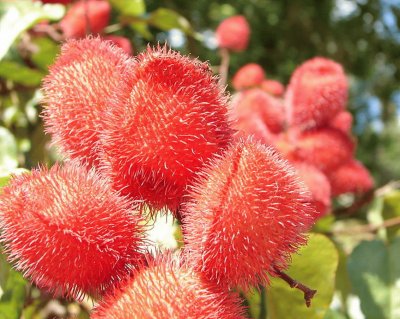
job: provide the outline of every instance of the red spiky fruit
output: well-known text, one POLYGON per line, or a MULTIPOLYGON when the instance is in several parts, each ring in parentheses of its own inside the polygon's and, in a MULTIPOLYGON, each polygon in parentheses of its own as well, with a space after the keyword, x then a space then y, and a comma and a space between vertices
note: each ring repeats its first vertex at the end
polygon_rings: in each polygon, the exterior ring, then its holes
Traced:
POLYGON ((91 317, 93 319, 162 319, 168 318, 181 319, 244 319, 244 311, 236 294, 232 294, 213 283, 204 281, 186 262, 178 257, 168 254, 163 256, 159 256, 154 260, 150 260, 148 266, 141 269, 117 291, 104 300, 95 310, 91 317))
POLYGON ((280 81, 265 79, 267 80, 263 80, 261 84, 261 89, 265 91, 266 92, 279 97, 283 95, 285 90, 285 89, 282 83, 278 82, 280 81))
POLYGON ((339 130, 347 134, 349 134, 351 130, 353 119, 351 113, 346 111, 341 111, 343 112, 338 113, 331 121, 328 125, 339 130))
POLYGON ((80 40, 71 40, 62 46, 61 54, 51 67, 49 74, 44 80, 43 88, 44 96, 44 106, 43 115, 46 132, 52 135, 53 143, 57 145, 63 153, 93 165, 97 163, 99 120, 110 99, 114 92, 125 80, 126 74, 130 73, 134 65, 133 61, 120 49, 114 46, 110 42, 102 41, 98 38, 87 38, 80 40))
POLYGON ((119 99, 114 99, 103 119, 102 141, 104 153, 104 171, 112 180, 116 188, 121 190, 124 194, 147 201, 153 208, 158 209, 166 207, 173 211, 177 209, 188 185, 195 173, 210 157, 226 148, 232 137, 232 132, 227 117, 227 99, 207 64, 182 56, 178 53, 162 48, 150 49, 138 56, 138 62, 134 73, 128 77, 128 85, 119 87, 119 99))
POLYGON ((373 187, 374 183, 372 178, 368 170, 364 167, 362 163, 354 159, 352 159, 347 162, 328 174, 328 177, 331 184, 332 191, 332 195, 336 196, 347 193, 361 193, 369 191, 373 187))
POLYGON ((228 287, 246 287, 269 283, 269 277, 276 274, 275 269, 281 270, 287 267, 290 255, 306 242, 305 233, 313 223, 316 213, 312 207, 310 194, 299 180, 294 169, 271 148, 246 140, 231 146, 225 154, 214 159, 201 172, 182 210, 185 248, 196 269, 203 272, 206 278, 228 287))
POLYGON ((300 178, 305 184, 310 191, 312 195, 314 205, 318 214, 318 217, 322 217, 328 213, 331 206, 331 188, 330 183, 326 175, 319 170, 313 166, 303 163, 295 162, 294 166, 300 178))
POLYGON ((233 78, 232 83, 233 87, 237 90, 240 90, 260 85, 263 81, 265 77, 265 73, 262 67, 255 63, 249 63, 240 68, 236 73, 233 78))
POLYGON ((92 170, 88 171, 77 163, 72 162, 63 166, 55 165, 50 170, 43 168, 13 178, 8 186, 4 187, 0 196, 0 217, 1 241, 11 262, 15 263, 15 267, 34 282, 37 286, 56 295, 80 299, 85 294, 101 294, 130 271, 142 257, 142 233, 141 218, 138 211, 134 210, 135 204, 113 191, 106 180, 104 180, 92 170))
POLYGON ((320 57, 316 57, 304 63, 294 71, 287 89, 285 100, 289 118, 288 119, 290 124, 308 127, 320 127, 325 125, 337 114, 345 108, 348 96, 348 81, 341 65, 331 60, 320 57))
POLYGON ((104 40, 112 41, 111 42, 123 50, 126 54, 131 55, 134 53, 131 43, 127 38, 120 36, 113 35, 103 37, 104 40))
POLYGON ((81 0, 74 3, 69 9, 66 14, 60 22, 60 27, 67 39, 72 38, 83 38, 88 32, 95 34, 102 32, 109 22, 111 10, 111 6, 107 0, 81 0), (90 25, 86 25, 88 21, 90 25))
POLYGON ((232 119, 236 122, 243 128, 247 126, 251 131, 254 118, 260 118, 262 121, 272 133, 278 133, 282 131, 284 124, 284 108, 281 100, 277 99, 258 88, 254 88, 241 92, 232 104, 232 119))
POLYGON ((237 15, 228 18, 222 21, 219 25, 216 30, 216 36, 217 42, 219 47, 235 51, 242 51, 246 49, 248 45, 250 33, 250 27, 245 17, 241 15, 237 15))
POLYGON ((293 157, 299 161, 303 161, 316 167, 325 173, 333 171, 335 169, 352 158, 354 150, 354 144, 348 136, 341 131, 330 127, 301 132, 297 138, 296 149, 293 157))

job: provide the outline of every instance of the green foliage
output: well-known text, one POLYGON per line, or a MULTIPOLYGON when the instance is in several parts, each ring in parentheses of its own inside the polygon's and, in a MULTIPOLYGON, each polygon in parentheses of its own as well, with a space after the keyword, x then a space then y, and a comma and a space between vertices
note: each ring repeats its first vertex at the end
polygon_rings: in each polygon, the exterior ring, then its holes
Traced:
POLYGON ((28 29, 38 22, 45 20, 59 20, 64 14, 65 10, 64 6, 55 4, 51 5, 48 4, 44 5, 39 2, 34 2, 26 0, 18 0, 10 2, 0 2, 0 13, 1 17, 0 22, 0 39, 2 39, 0 43, 0 61, 6 54, 11 46, 21 33, 28 29))
POLYGON ((359 296, 361 303, 361 308, 367 319, 394 319, 399 318, 400 312, 400 288, 398 284, 400 277, 400 237, 396 237, 391 244, 387 245, 382 241, 378 240, 366 241, 362 242, 353 252, 350 256, 348 262, 348 268, 351 282, 355 292, 359 296))
POLYGON ((26 296, 26 282, 23 278, 21 274, 12 269, 10 265, 6 261, 1 249, 0 250, 0 318, 5 319, 19 319, 21 315, 26 296))
POLYGON ((287 272, 290 276, 312 288, 318 291, 312 301, 312 306, 308 308, 305 307, 305 302, 302 293, 289 287, 287 283, 278 278, 271 279, 271 288, 267 291, 268 309, 268 319, 296 319, 300 318, 315 319, 323 319, 332 299, 335 287, 335 277, 339 258, 338 253, 333 243, 326 237, 320 234, 311 234, 309 240, 308 245, 301 248, 298 254, 293 256, 291 265, 287 272))

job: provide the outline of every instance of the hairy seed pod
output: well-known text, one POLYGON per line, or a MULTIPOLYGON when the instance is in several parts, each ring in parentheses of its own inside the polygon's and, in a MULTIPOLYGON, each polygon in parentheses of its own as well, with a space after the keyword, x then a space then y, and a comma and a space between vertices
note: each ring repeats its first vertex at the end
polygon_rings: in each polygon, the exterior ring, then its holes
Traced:
POLYGON ((250 33, 250 27, 245 17, 240 15, 236 15, 238 16, 233 16, 222 21, 216 30, 216 34, 217 42, 219 47, 235 51, 242 51, 246 49, 248 45, 250 33))
POLYGON ((69 9, 64 17, 60 22, 60 27, 67 39, 72 38, 81 38, 85 36, 87 31, 96 34, 102 32, 109 22, 111 10, 111 6, 107 0, 81 0, 74 3, 69 9))
POLYGON ((352 158, 354 150, 354 144, 346 134, 339 130, 327 127, 319 129, 307 131, 298 134, 296 144, 296 149, 293 156, 299 161, 303 161, 316 167, 325 173, 332 171, 352 158))
POLYGON ((240 68, 236 73, 233 78, 232 83, 233 87, 237 90, 240 90, 260 85, 263 81, 265 77, 265 73, 262 67, 255 63, 249 63, 240 68))
POLYGON ((325 125, 337 114, 345 108, 348 96, 348 81, 341 65, 331 60, 321 57, 317 57, 307 61, 295 70, 292 76, 286 92, 285 99, 288 115, 288 123, 304 127, 320 127, 325 125))
POLYGON ((165 48, 150 49, 139 55, 135 71, 129 78, 128 85, 119 87, 119 98, 114 100, 103 117, 102 147, 104 152, 103 163, 104 173, 112 179, 115 187, 130 196, 144 200, 157 210, 166 207, 174 211, 178 208, 187 186, 194 174, 214 153, 218 153, 226 148, 232 137, 232 132, 228 118, 228 108, 227 99, 220 87, 217 78, 213 77, 207 64, 183 56, 165 48))
POLYGON ((131 271, 142 257, 143 227, 139 225, 141 218, 138 211, 134 210, 134 203, 113 191, 107 182, 92 171, 88 171, 74 161, 62 167, 56 164, 49 170, 42 168, 33 171, 29 174, 20 175, 13 178, 8 186, 4 187, 0 196, 0 217, 1 241, 4 245, 9 260, 14 263, 16 268, 29 278, 39 287, 55 295, 80 299, 85 294, 101 294, 121 278, 131 271))
POLYGON ((253 126, 254 118, 258 118, 263 122, 270 132, 276 134, 282 131, 284 124, 284 108, 281 100, 274 97, 258 88, 242 91, 232 104, 232 112, 233 122, 240 126, 240 127, 246 131, 251 131, 253 126))
POLYGON ((182 319, 244 319, 244 310, 240 305, 240 300, 236 294, 232 294, 211 282, 206 282, 190 267, 176 256, 168 255, 158 256, 155 260, 149 261, 149 265, 139 271, 119 289, 101 303, 91 316, 92 319, 163 319, 167 318, 182 319))
POLYGON ((50 68, 50 73, 44 80, 43 88, 44 94, 44 108, 43 115, 46 131, 52 135, 53 142, 59 147, 62 152, 89 164, 97 164, 99 120, 113 93, 124 81, 126 74, 130 73, 134 64, 124 52, 107 41, 102 41, 98 38, 88 38, 81 40, 71 40, 63 45, 60 56, 50 68))
POLYGON ((206 278, 228 287, 247 287, 268 283, 269 277, 276 274, 275 269, 282 270, 286 268, 291 254, 306 242, 305 233, 313 223, 316 213, 312 207, 310 194, 298 178, 293 168, 271 148, 245 140, 231 146, 225 154, 214 159, 200 174, 183 209, 183 227, 187 253, 199 271, 203 272, 206 278))
POLYGON ((312 195, 314 205, 318 214, 319 218, 327 214, 331 206, 331 187, 328 178, 319 170, 313 166, 303 163, 295 162, 294 166, 300 178, 305 184, 310 191, 312 195))
POLYGON ((266 79, 262 81, 261 85, 261 89, 266 92, 275 96, 280 97, 284 94, 285 90, 285 89, 284 85, 280 82, 275 80, 266 79))
POLYGON ((341 194, 350 193, 361 193, 369 191, 374 186, 374 182, 368 170, 358 161, 353 159, 352 159, 328 174, 328 177, 331 184, 332 192, 333 196, 337 196, 341 194))

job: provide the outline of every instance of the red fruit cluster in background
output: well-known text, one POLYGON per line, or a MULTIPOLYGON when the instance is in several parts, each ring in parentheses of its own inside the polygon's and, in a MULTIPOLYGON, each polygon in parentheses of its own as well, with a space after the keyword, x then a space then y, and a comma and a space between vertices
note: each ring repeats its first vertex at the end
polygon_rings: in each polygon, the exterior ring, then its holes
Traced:
POLYGON ((66 38, 80 38, 85 36, 88 31, 95 34, 102 32, 109 22, 111 10, 111 6, 107 0, 81 0, 80 1, 73 3, 60 23, 60 26, 66 38))
MULTIPOLYGON (((65 39, 79 39, 91 34, 102 34, 104 30, 110 23, 111 11, 111 6, 108 0, 81 0, 74 2, 70 0, 39 0, 44 3, 58 3, 66 5, 70 4, 67 8, 67 12, 63 18, 58 24, 65 39)), ((102 39, 110 41, 131 56, 134 52, 131 42, 125 37, 117 35, 104 35, 102 39)))
MULTIPOLYGON (((44 120, 46 128, 67 159, 65 166, 38 170, 13 179, 0 198, 1 242, 17 267, 36 284, 52 293, 77 298, 84 293, 105 295, 94 314, 94 318, 239 318, 244 318, 238 297, 231 294, 231 289, 239 286, 246 288, 268 283, 270 276, 276 276, 287 267, 291 254, 306 242, 306 233, 312 225, 317 214, 312 205, 312 198, 296 175, 293 167, 272 148, 248 139, 234 139, 227 96, 207 64, 181 55, 166 48, 149 49, 134 59, 100 38, 88 38, 81 40, 71 40, 65 44, 44 82, 44 120), (151 261, 143 252, 146 243, 141 239, 146 226, 142 222, 143 204, 168 214, 167 207, 183 222, 185 250, 176 258, 168 254, 151 261)), ((275 98, 267 96, 272 105, 275 98)), ((260 99, 256 91, 255 100, 260 99)), ((277 126, 276 132, 284 128, 277 126)))
POLYGON ((218 47, 234 51, 242 51, 246 49, 248 45, 250 33, 250 27, 245 17, 240 15, 236 16, 233 16, 222 21, 219 25, 216 30, 216 36, 218 47))
MULTIPOLYGON (((355 193, 365 192, 373 187, 373 181, 367 170, 359 163, 354 160, 355 141, 351 135, 352 115, 345 110, 348 96, 348 82, 341 65, 329 59, 318 57, 307 61, 297 68, 294 72, 285 93, 283 85, 276 81, 265 79, 251 82, 255 67, 251 69, 246 66, 239 70, 234 77, 233 87, 242 90, 235 94, 232 104, 232 120, 239 136, 252 135, 261 142, 268 145, 273 145, 284 157, 293 163, 313 194, 315 205, 321 216, 329 212, 331 198, 348 192, 355 193)), ((262 74, 258 67, 257 74, 262 74)))

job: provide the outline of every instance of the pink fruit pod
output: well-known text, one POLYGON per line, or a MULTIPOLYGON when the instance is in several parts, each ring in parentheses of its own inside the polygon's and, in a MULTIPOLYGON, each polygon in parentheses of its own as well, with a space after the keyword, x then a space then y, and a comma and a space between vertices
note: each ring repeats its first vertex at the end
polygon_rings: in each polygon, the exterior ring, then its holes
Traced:
POLYGON ((255 63, 247 64, 239 69, 234 76, 232 82, 233 87, 237 90, 240 90, 260 85, 263 81, 265 77, 265 73, 262 67, 255 63))
POLYGON ((101 136, 103 153, 102 166, 104 174, 112 180, 114 187, 126 195, 146 201, 153 209, 167 208, 175 212, 180 204, 187 187, 194 175, 214 154, 222 152, 228 145, 232 138, 233 131, 228 120, 228 101, 216 78, 212 74, 207 64, 181 55, 165 48, 149 49, 137 57, 137 64, 133 73, 127 76, 128 84, 122 85, 116 90, 117 96, 110 102, 109 107, 102 117, 102 132, 101 136))
POLYGON ((284 270, 289 263, 290 255, 306 242, 306 233, 314 222, 316 213, 311 204, 312 199, 310 194, 298 177, 294 169, 271 148, 248 140, 242 140, 232 145, 222 156, 218 156, 200 172, 183 208, 183 230, 186 250, 196 269, 202 272, 207 279, 228 287, 240 286, 245 289, 260 284, 267 284, 270 276, 274 276, 277 270, 284 270))
POLYGON ((82 38, 89 32, 94 34, 101 33, 108 24, 109 22, 111 10, 111 6, 107 0, 81 0, 74 3, 69 9, 64 17, 60 22, 60 27, 67 39, 72 38, 82 38))
POLYGON ((232 104, 232 120, 244 129, 247 126, 250 131, 254 118, 259 118, 265 124, 269 131, 275 134, 281 132, 284 126, 284 122, 285 118, 284 113, 284 108, 281 100, 274 97, 258 88, 254 88, 241 92, 235 99, 232 104))
POLYGON ((242 51, 246 49, 248 45, 250 33, 250 27, 245 17, 241 15, 236 15, 238 16, 233 16, 222 21, 216 30, 216 34, 217 42, 219 47, 235 51, 242 51))
POLYGON ((317 57, 305 62, 295 70, 290 80, 285 96, 285 103, 288 115, 288 122, 292 125, 296 125, 308 128, 313 127, 320 127, 325 125, 341 111, 345 108, 348 96, 348 81, 341 65, 331 60, 321 57, 317 57))
POLYGON ((88 38, 80 40, 70 40, 62 46, 61 53, 49 70, 49 74, 43 80, 44 106, 42 114, 46 131, 51 134, 53 143, 57 145, 62 153, 72 158, 76 158, 90 165, 98 165, 99 128, 99 121, 113 94, 124 82, 136 64, 120 49, 110 43, 99 38, 88 38))
POLYGON ((368 191, 373 188, 374 182, 368 170, 358 160, 352 159, 347 162, 328 174, 328 177, 331 184, 332 191, 332 195, 336 196, 347 193, 363 193, 368 191))
POLYGON ((160 319, 172 318, 179 319, 197 319, 201 318, 218 319, 245 319, 244 310, 237 295, 219 287, 215 283, 205 281, 199 273, 194 270, 180 256, 169 253, 157 256, 154 260, 148 260, 148 265, 137 270, 130 279, 125 282, 114 292, 101 301, 91 316, 92 319, 160 319))
POLYGON ((40 168, 28 173, 14 177, 8 185, 2 189, 0 196, 0 229, 2 230, 0 240, 10 261, 14 263, 15 267, 39 287, 57 296, 80 299, 86 294, 98 296, 111 287, 134 269, 142 258, 144 223, 138 209, 138 205, 115 192, 108 183, 92 170, 88 171, 76 162, 69 162, 63 166, 55 165, 50 169, 40 168))
POLYGON ((296 162, 294 166, 300 178, 305 184, 310 191, 313 199, 313 203, 316 209, 319 218, 325 215, 329 212, 331 205, 331 188, 330 183, 326 175, 319 170, 313 166, 304 163, 296 162))
POLYGON ((296 148, 293 154, 292 153, 294 159, 305 162, 316 167, 325 173, 329 173, 341 165, 350 160, 353 156, 355 145, 348 135, 337 129, 327 127, 318 129, 301 132, 297 135, 296 148))
POLYGON ((133 55, 134 52, 130 40, 122 36, 110 35, 108 36, 103 37, 104 40, 106 40, 110 41, 118 47, 122 49, 127 55, 133 55))

